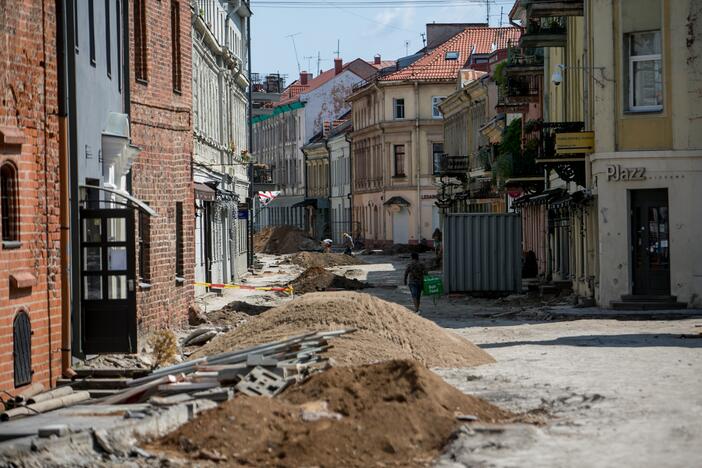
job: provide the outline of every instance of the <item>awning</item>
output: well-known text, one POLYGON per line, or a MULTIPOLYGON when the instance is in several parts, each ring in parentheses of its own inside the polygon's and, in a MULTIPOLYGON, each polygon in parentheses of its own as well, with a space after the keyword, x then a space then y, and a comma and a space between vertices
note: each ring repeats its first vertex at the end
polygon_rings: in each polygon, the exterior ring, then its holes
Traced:
POLYGON ((157 217, 158 215, 156 211, 148 205, 142 201, 127 192, 102 186, 80 185, 79 188, 98 190, 114 194, 118 196, 126 199, 135 205, 141 211, 153 217, 157 217))
POLYGON ((292 206, 294 208, 301 208, 310 207, 317 208, 317 199, 315 198, 309 198, 297 203, 292 206))
POLYGON ((195 182, 194 184, 195 198, 204 201, 216 201, 216 191, 212 188, 206 184, 202 183, 195 182))
POLYGON ((411 206, 411 203, 402 197, 400 196, 394 196, 388 200, 383 204, 386 206, 392 205, 405 206, 411 206))

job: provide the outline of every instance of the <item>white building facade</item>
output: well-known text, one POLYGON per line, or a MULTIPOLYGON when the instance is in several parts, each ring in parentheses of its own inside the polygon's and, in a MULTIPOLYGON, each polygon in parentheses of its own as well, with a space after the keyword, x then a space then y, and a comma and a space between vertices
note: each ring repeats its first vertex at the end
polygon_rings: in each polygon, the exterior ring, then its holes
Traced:
POLYGON ((354 232, 351 216, 351 145, 347 138, 352 129, 352 121, 349 120, 333 130, 329 136, 327 145, 329 149, 330 156, 331 190, 330 206, 331 210, 331 225, 332 238, 335 243, 341 243, 344 232, 350 233, 354 232))
MULTIPOLYGON (((239 218, 239 206, 246 202, 249 185, 247 169, 248 159, 248 79, 249 61, 247 50, 249 35, 247 20, 251 13, 246 2, 239 0, 198 0, 193 3, 192 37, 193 41, 193 87, 193 180, 195 185, 196 219, 195 247, 196 253, 195 280, 201 283, 233 283, 247 270, 247 220, 239 218)), ((196 287, 196 293, 201 295, 209 290, 204 287, 196 287)))

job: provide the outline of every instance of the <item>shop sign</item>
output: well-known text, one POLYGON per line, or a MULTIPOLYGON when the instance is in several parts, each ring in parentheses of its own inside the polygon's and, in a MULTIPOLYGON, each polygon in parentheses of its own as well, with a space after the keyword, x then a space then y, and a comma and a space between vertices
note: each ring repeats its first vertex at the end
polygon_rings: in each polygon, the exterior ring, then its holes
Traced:
POLYGON ((238 206, 237 215, 237 219, 244 220, 248 219, 248 215, 249 211, 248 206, 247 204, 239 204, 238 206))
POLYGON ((435 199, 437 198, 437 194, 425 194, 420 197, 425 200, 430 199, 435 199))
POLYGON ((556 154, 561 155, 592 153, 594 150, 594 132, 589 131, 587 132, 568 132, 556 133, 556 154))
POLYGON ((621 181, 644 180, 646 179, 645 175, 646 171, 646 167, 630 168, 626 168, 619 165, 606 165, 607 173, 607 181, 621 181))

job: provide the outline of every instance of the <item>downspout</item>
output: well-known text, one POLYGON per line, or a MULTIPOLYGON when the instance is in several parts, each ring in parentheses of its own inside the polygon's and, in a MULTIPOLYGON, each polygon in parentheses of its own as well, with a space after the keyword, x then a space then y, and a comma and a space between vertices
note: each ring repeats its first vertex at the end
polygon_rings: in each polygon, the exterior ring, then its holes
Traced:
POLYGON ((329 139, 325 137, 324 142, 327 152, 327 169, 328 177, 326 186, 327 198, 329 207, 327 209, 327 220, 330 227, 330 237, 333 237, 332 219, 331 212, 331 186, 332 184, 331 179, 332 175, 331 164, 331 149, 329 145, 329 139))
POLYGON ((70 267, 69 263, 70 257, 69 251, 70 239, 70 212, 68 154, 69 154, 67 133, 68 117, 66 71, 66 14, 64 0, 56 0, 56 12, 57 32, 56 36, 57 52, 58 111, 59 127, 59 173, 60 195, 59 203, 60 207, 60 268, 61 290, 61 367, 63 376, 70 376, 71 360, 71 322, 70 318, 71 306, 71 283, 69 273, 70 267))
MULTIPOLYGON (((248 167, 248 206, 247 225, 248 237, 247 260, 247 265, 250 269, 253 265, 254 255, 254 249, 253 234, 254 228, 253 217, 255 204, 254 199, 253 181, 254 177, 253 165, 253 161, 250 160, 248 167)), ((250 155, 253 147, 253 140, 252 127, 253 123, 252 106, 252 101, 251 70, 252 66, 251 57, 251 14, 250 5, 247 1, 247 7, 249 11, 247 18, 247 61, 248 89, 247 93, 248 97, 248 150, 250 155)))
MULTIPOLYGON (((349 192, 347 196, 349 203, 350 212, 349 217, 349 226, 350 234, 354 237, 353 226, 353 209, 354 211, 353 196, 354 191, 353 186, 354 186, 353 163, 353 150, 352 139, 350 139, 350 134, 346 132, 345 139, 348 144, 349 150, 349 192)), ((343 207, 343 201, 342 203, 342 209, 343 207)))
POLYGON ((422 212, 421 205, 421 166, 419 142, 419 138, 420 134, 419 130, 420 122, 420 110, 419 87, 418 82, 414 81, 415 97, 415 143, 413 146, 414 161, 416 162, 416 167, 415 171, 417 180, 417 204, 416 208, 417 212, 417 224, 416 239, 418 243, 421 241, 422 212))

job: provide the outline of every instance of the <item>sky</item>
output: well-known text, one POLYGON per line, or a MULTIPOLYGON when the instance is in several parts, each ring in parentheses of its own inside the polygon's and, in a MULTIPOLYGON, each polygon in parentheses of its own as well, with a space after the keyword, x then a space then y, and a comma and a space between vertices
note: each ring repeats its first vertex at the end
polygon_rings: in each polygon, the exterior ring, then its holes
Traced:
MULTIPOLYGON (((288 75, 287 85, 299 76, 292 39, 286 36, 295 34, 294 38, 301 69, 317 75, 317 55, 321 56, 321 69, 326 70, 332 67, 337 48, 337 39, 340 45, 340 54, 345 63, 358 57, 371 61, 376 54, 380 54, 383 60, 393 60, 423 48, 421 33, 425 32, 425 24, 433 22, 486 22, 486 4, 455 7, 427 8, 418 7, 396 8, 303 8, 284 8, 256 7, 256 0, 252 0, 252 71, 259 74, 279 73, 288 75)), ((508 2, 494 0, 491 9, 491 26, 498 26, 500 19, 500 8, 503 9, 502 25, 508 25, 507 14, 511 6, 508 2)))

